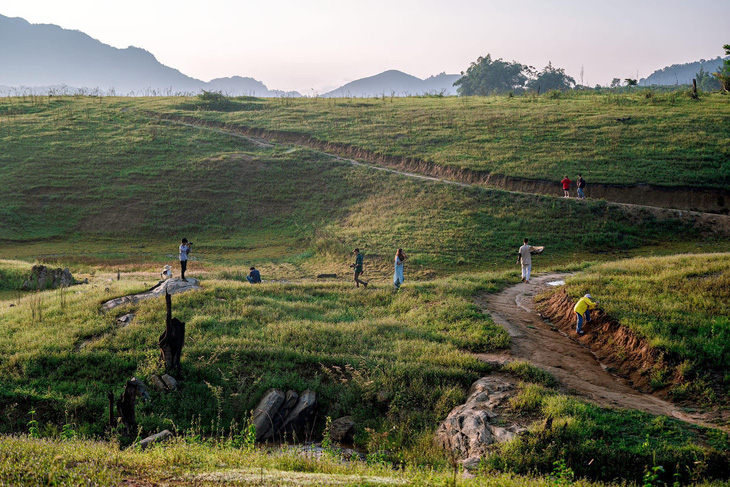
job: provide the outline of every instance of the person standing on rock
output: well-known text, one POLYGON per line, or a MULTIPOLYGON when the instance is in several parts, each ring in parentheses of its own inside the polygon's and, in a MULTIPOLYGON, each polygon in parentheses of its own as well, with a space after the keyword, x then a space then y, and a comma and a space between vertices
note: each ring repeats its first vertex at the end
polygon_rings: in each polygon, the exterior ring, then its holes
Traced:
POLYGON ((574 312, 576 313, 577 319, 576 333, 583 336, 582 326, 584 322, 590 322, 590 310, 595 309, 598 303, 597 299, 594 303, 590 294, 585 294, 585 296, 578 301, 574 307, 574 312))
POLYGON ((524 238, 523 244, 518 250, 518 256, 517 263, 521 264, 522 276, 522 281, 529 283, 530 281, 532 263, 531 262, 531 255, 532 247, 528 243, 528 238, 524 238))
POLYGON ((569 194, 570 186, 572 182, 568 177, 567 174, 562 181, 561 181, 564 193, 564 198, 569 198, 570 196, 569 194))
POLYGON ((399 248, 395 256, 394 263, 395 270, 394 275, 394 283, 395 291, 399 290, 400 286, 404 281, 404 275, 403 271, 404 267, 404 262, 409 258, 404 252, 402 248, 399 248))
POLYGON ((354 270, 354 280, 356 284, 356 287, 359 287, 361 283, 366 289, 368 283, 359 279, 359 278, 363 273, 363 255, 360 253, 359 248, 355 248, 353 252, 355 255, 355 263, 350 265, 354 270))
POLYGON ((179 257, 181 268, 181 278, 183 281, 187 281, 185 277, 186 268, 187 268, 188 255, 190 252, 192 243, 189 243, 186 238, 182 238, 181 243, 179 247, 179 257))
POLYGON ((585 187, 586 183, 581 174, 578 174, 577 185, 577 194, 578 198, 582 199, 586 199, 585 198, 583 190, 585 187))

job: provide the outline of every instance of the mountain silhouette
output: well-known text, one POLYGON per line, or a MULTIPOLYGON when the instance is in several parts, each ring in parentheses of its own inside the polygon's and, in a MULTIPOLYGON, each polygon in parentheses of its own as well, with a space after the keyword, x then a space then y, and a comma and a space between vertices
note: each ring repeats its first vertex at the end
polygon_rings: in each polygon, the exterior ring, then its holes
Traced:
POLYGON ((163 65, 148 51, 135 47, 120 49, 105 44, 79 31, 69 30, 50 24, 31 24, 22 18, 11 18, 0 15, 0 45, 5 46, 0 52, 0 84, 7 89, 24 87, 46 91, 68 87, 71 91, 82 88, 90 90, 97 89, 105 93, 121 95, 136 94, 158 95, 184 93, 197 93, 202 90, 223 92, 229 95, 282 96, 301 96, 295 92, 288 93, 270 90, 262 83, 251 78, 236 77, 215 79, 208 83, 188 76, 173 68, 163 65))
POLYGON ((646 78, 640 80, 639 84, 643 86, 660 85, 673 85, 690 84, 702 67, 706 73, 712 73, 717 72, 723 63, 723 58, 718 56, 717 58, 709 60, 702 59, 699 61, 682 64, 675 64, 655 71, 646 78))
POLYGON ((456 89, 452 84, 462 76, 443 73, 430 77, 424 80, 397 70, 390 70, 373 76, 352 81, 321 96, 326 97, 358 97, 399 96, 433 94, 456 95, 456 89))

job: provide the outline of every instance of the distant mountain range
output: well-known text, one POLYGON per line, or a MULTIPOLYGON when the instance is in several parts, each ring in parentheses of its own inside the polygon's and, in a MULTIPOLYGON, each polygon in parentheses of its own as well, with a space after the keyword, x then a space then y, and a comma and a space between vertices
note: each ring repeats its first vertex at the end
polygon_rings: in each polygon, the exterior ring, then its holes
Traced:
POLYGON ((700 59, 700 61, 682 64, 675 64, 656 71, 646 78, 642 78, 638 83, 642 86, 690 84, 702 67, 706 73, 712 73, 717 72, 719 68, 723 63, 724 58, 719 57, 709 60, 700 59))
POLYGON ((351 97, 403 96, 431 94, 456 95, 456 89, 452 84, 462 76, 443 73, 423 80, 414 76, 395 70, 389 70, 377 75, 353 81, 322 95, 324 97, 351 97))
POLYGON ((0 88, 7 92, 29 89, 36 92, 86 89, 121 95, 135 94, 160 95, 187 92, 197 93, 202 90, 223 92, 229 95, 251 95, 265 97, 302 96, 298 93, 270 90, 262 83, 252 78, 239 77, 221 78, 205 82, 188 76, 173 68, 163 65, 150 52, 134 47, 120 49, 104 44, 79 31, 67 30, 55 25, 31 24, 21 18, 11 18, 0 15, 0 76, 0 88))

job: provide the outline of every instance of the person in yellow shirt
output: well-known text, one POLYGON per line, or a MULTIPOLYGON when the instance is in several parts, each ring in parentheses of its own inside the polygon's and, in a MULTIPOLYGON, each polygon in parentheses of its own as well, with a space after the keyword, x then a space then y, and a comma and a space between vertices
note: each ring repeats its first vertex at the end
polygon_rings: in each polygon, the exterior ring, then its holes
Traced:
POLYGON ((585 322, 590 322, 590 310, 595 309, 598 303, 597 299, 594 303, 592 296, 590 294, 586 294, 583 298, 579 299, 579 300, 574 307, 574 311, 577 316, 577 324, 576 331, 579 335, 583 335, 582 327, 585 317, 585 322))

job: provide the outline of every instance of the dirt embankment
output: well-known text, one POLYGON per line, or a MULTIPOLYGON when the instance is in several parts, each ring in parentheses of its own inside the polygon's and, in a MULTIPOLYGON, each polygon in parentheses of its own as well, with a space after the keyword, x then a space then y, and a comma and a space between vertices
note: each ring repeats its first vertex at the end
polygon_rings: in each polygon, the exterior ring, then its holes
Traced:
MULTIPOLYGON (((378 154, 378 153, 346 144, 323 141, 307 134, 280 131, 249 127, 241 125, 201 120, 197 118, 165 114, 160 114, 162 119, 203 126, 214 127, 252 137, 256 137, 277 142, 309 147, 329 153, 368 161, 378 165, 394 168, 402 171, 413 172, 470 184, 476 184, 525 193, 552 195, 559 195, 563 192, 557 181, 550 181, 519 178, 442 165, 416 158, 378 154)), ((683 210, 725 214, 730 214, 730 191, 710 188, 690 188, 686 187, 674 188, 645 184, 622 185, 590 183, 586 190, 586 195, 591 198, 601 199, 614 202, 683 210)))
MULTIPOLYGON (((655 392, 651 382, 653 372, 659 372, 668 366, 663 355, 651 347, 646 340, 638 336, 634 332, 618 323, 600 310, 591 311, 591 321, 584 326, 585 335, 579 337, 575 332, 576 320, 573 310, 575 302, 565 291, 565 289, 537 300, 537 311, 565 334, 576 339, 593 353, 601 364, 609 371, 626 378, 632 387, 647 393, 655 392)), ((658 395, 662 396, 667 394, 658 390, 658 395)))

